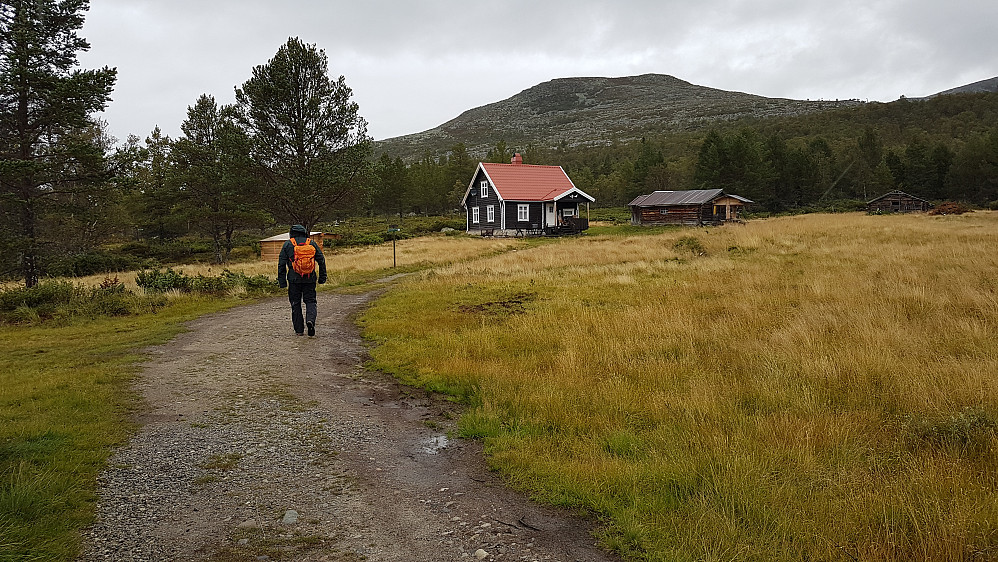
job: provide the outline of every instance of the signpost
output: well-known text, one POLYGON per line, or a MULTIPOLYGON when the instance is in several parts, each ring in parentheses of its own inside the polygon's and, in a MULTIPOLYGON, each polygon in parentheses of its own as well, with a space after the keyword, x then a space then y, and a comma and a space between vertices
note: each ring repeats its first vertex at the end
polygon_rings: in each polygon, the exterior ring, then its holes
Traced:
POLYGON ((396 252, 396 242, 397 234, 401 229, 395 224, 389 224, 388 233, 392 234, 393 246, 393 268, 397 267, 396 252))

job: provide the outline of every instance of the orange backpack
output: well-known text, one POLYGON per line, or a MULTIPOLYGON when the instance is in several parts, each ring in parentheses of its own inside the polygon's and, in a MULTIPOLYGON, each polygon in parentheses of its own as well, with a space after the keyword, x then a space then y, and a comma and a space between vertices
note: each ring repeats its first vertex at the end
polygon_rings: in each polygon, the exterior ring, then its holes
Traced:
POLYGON ((303 244, 298 244, 293 236, 289 239, 294 247, 294 257, 291 265, 293 270, 301 276, 305 277, 315 272, 315 255, 316 249, 311 243, 311 239, 307 238, 303 244))

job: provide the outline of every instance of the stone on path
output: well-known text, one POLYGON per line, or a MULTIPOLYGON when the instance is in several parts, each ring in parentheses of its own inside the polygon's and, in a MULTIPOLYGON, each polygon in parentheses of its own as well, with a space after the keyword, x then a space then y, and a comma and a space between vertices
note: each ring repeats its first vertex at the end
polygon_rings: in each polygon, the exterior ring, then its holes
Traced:
POLYGON ((282 522, 284 524, 293 524, 297 523, 299 515, 298 512, 292 509, 288 509, 284 515, 282 522))
POLYGON ((488 556, 488 553, 483 549, 478 549, 474 554, 475 558, 479 560, 482 560, 488 556))

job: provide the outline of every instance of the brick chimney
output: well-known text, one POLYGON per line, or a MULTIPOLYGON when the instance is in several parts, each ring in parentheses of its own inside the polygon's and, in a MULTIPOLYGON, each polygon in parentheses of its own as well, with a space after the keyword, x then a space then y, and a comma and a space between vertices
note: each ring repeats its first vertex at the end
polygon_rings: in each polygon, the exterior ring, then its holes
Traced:
POLYGON ((515 153, 511 160, 511 164, 521 164, 523 163, 521 154, 519 153, 515 153))

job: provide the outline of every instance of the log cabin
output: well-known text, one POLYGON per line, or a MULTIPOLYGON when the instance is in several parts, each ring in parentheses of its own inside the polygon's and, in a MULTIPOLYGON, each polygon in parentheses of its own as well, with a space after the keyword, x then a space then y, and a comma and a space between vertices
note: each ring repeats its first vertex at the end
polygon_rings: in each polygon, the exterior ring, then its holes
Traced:
POLYGON ((868 202, 867 203, 867 212, 872 214, 875 213, 897 213, 920 212, 929 210, 932 206, 928 201, 911 195, 899 190, 894 190, 868 202))
POLYGON ((738 220, 745 206, 754 202, 746 198, 736 195, 724 193, 720 188, 708 190, 658 191, 637 197, 629 203, 631 210, 631 223, 635 225, 716 225, 738 220))

